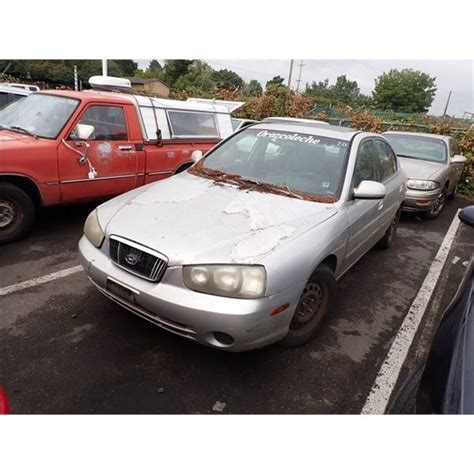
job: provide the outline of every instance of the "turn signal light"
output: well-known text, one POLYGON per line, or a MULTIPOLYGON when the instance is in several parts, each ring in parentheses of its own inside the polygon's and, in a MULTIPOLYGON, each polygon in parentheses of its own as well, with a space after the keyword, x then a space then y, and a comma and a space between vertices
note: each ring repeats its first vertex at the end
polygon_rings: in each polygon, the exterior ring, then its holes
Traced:
POLYGON ((271 314, 271 316, 274 316, 284 311, 289 307, 289 303, 287 303, 272 309, 271 314))

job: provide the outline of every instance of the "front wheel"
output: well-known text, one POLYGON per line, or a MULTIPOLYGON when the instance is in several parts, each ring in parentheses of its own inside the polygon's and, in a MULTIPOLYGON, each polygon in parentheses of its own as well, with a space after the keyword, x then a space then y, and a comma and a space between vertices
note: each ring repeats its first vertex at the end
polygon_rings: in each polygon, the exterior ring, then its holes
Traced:
POLYGON ((18 240, 26 235, 30 230, 33 224, 35 215, 35 207, 33 202, 29 196, 21 188, 9 183, 0 183, 0 244, 3 244, 18 240))
POLYGON ((397 212, 389 227, 386 232, 382 238, 377 244, 377 248, 384 250, 389 249, 392 244, 395 237, 399 222, 401 211, 401 207, 397 212))
POLYGON ((446 191, 444 188, 443 190, 438 198, 433 205, 430 211, 425 211, 422 215, 425 219, 432 220, 438 218, 444 208, 446 200, 446 191))
POLYGON ((333 271, 327 266, 322 263, 316 270, 306 284, 290 324, 288 333, 281 343, 284 347, 296 347, 304 344, 313 338, 324 320, 330 312, 335 302, 336 294, 336 280, 333 271))

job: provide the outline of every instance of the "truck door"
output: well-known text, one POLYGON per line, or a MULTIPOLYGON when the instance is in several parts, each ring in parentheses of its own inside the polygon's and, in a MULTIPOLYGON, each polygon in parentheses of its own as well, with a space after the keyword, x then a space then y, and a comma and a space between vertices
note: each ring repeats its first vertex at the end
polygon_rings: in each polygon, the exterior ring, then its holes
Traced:
POLYGON ((59 177, 63 202, 68 202, 99 199, 123 193, 137 186, 138 170, 138 158, 135 144, 130 139, 124 107, 120 105, 96 104, 91 104, 84 111, 72 128, 70 134, 59 146, 58 157, 59 177), (74 129, 77 124, 92 125, 95 130, 87 142, 79 140, 75 133, 74 129), (86 152, 88 143, 87 161, 81 160, 81 156, 86 152))

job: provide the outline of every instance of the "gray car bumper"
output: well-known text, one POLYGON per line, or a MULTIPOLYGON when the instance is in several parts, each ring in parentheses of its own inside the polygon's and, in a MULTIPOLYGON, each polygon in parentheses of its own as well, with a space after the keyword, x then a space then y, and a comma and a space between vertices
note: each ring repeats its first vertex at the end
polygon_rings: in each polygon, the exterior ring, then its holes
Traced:
POLYGON ((405 198, 402 210, 410 212, 415 212, 430 211, 433 205, 440 195, 442 190, 438 189, 433 191, 418 191, 410 189, 407 189, 405 198))
POLYGON ((199 343, 225 350, 236 352, 260 348, 282 339, 286 335, 293 314, 304 286, 304 283, 270 296, 256 300, 234 299, 198 293, 187 289, 181 281, 181 267, 168 267, 162 281, 158 284, 147 281, 133 275, 116 266, 104 253, 92 245, 86 238, 82 237, 79 244, 79 253, 81 262, 91 282, 106 296, 141 317, 164 329, 199 343), (110 291, 108 280, 118 283, 134 292, 134 301, 124 300, 122 296, 110 291), (215 338, 215 332, 230 335, 235 341, 231 344, 223 344, 215 338), (271 316, 271 310, 289 303, 289 307, 275 316, 271 316))

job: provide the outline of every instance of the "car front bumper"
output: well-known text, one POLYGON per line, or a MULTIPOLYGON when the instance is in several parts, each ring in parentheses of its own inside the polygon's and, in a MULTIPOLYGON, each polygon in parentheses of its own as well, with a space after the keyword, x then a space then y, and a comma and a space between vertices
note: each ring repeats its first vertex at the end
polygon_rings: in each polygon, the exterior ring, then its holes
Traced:
POLYGON ((185 287, 182 281, 182 267, 168 267, 161 282, 155 283, 144 280, 116 266, 104 252, 94 247, 84 235, 79 243, 79 252, 81 263, 90 280, 99 291, 112 300, 139 316, 164 329, 199 343, 228 351, 237 352, 260 348, 282 339, 287 333, 290 322, 304 287, 303 283, 267 297, 258 299, 239 299, 216 296, 195 292, 185 287), (112 281, 130 290, 134 295, 134 301, 127 300, 110 290, 108 281, 112 281), (216 339, 216 333, 223 333, 232 337, 233 343, 225 344, 216 339), (271 315, 272 310, 287 304, 290 306, 275 316, 271 315))
POLYGON ((402 209, 409 212, 417 212, 430 211, 436 201, 441 194, 442 190, 440 189, 433 190, 427 191, 420 191, 409 189, 407 189, 405 198, 402 209))

